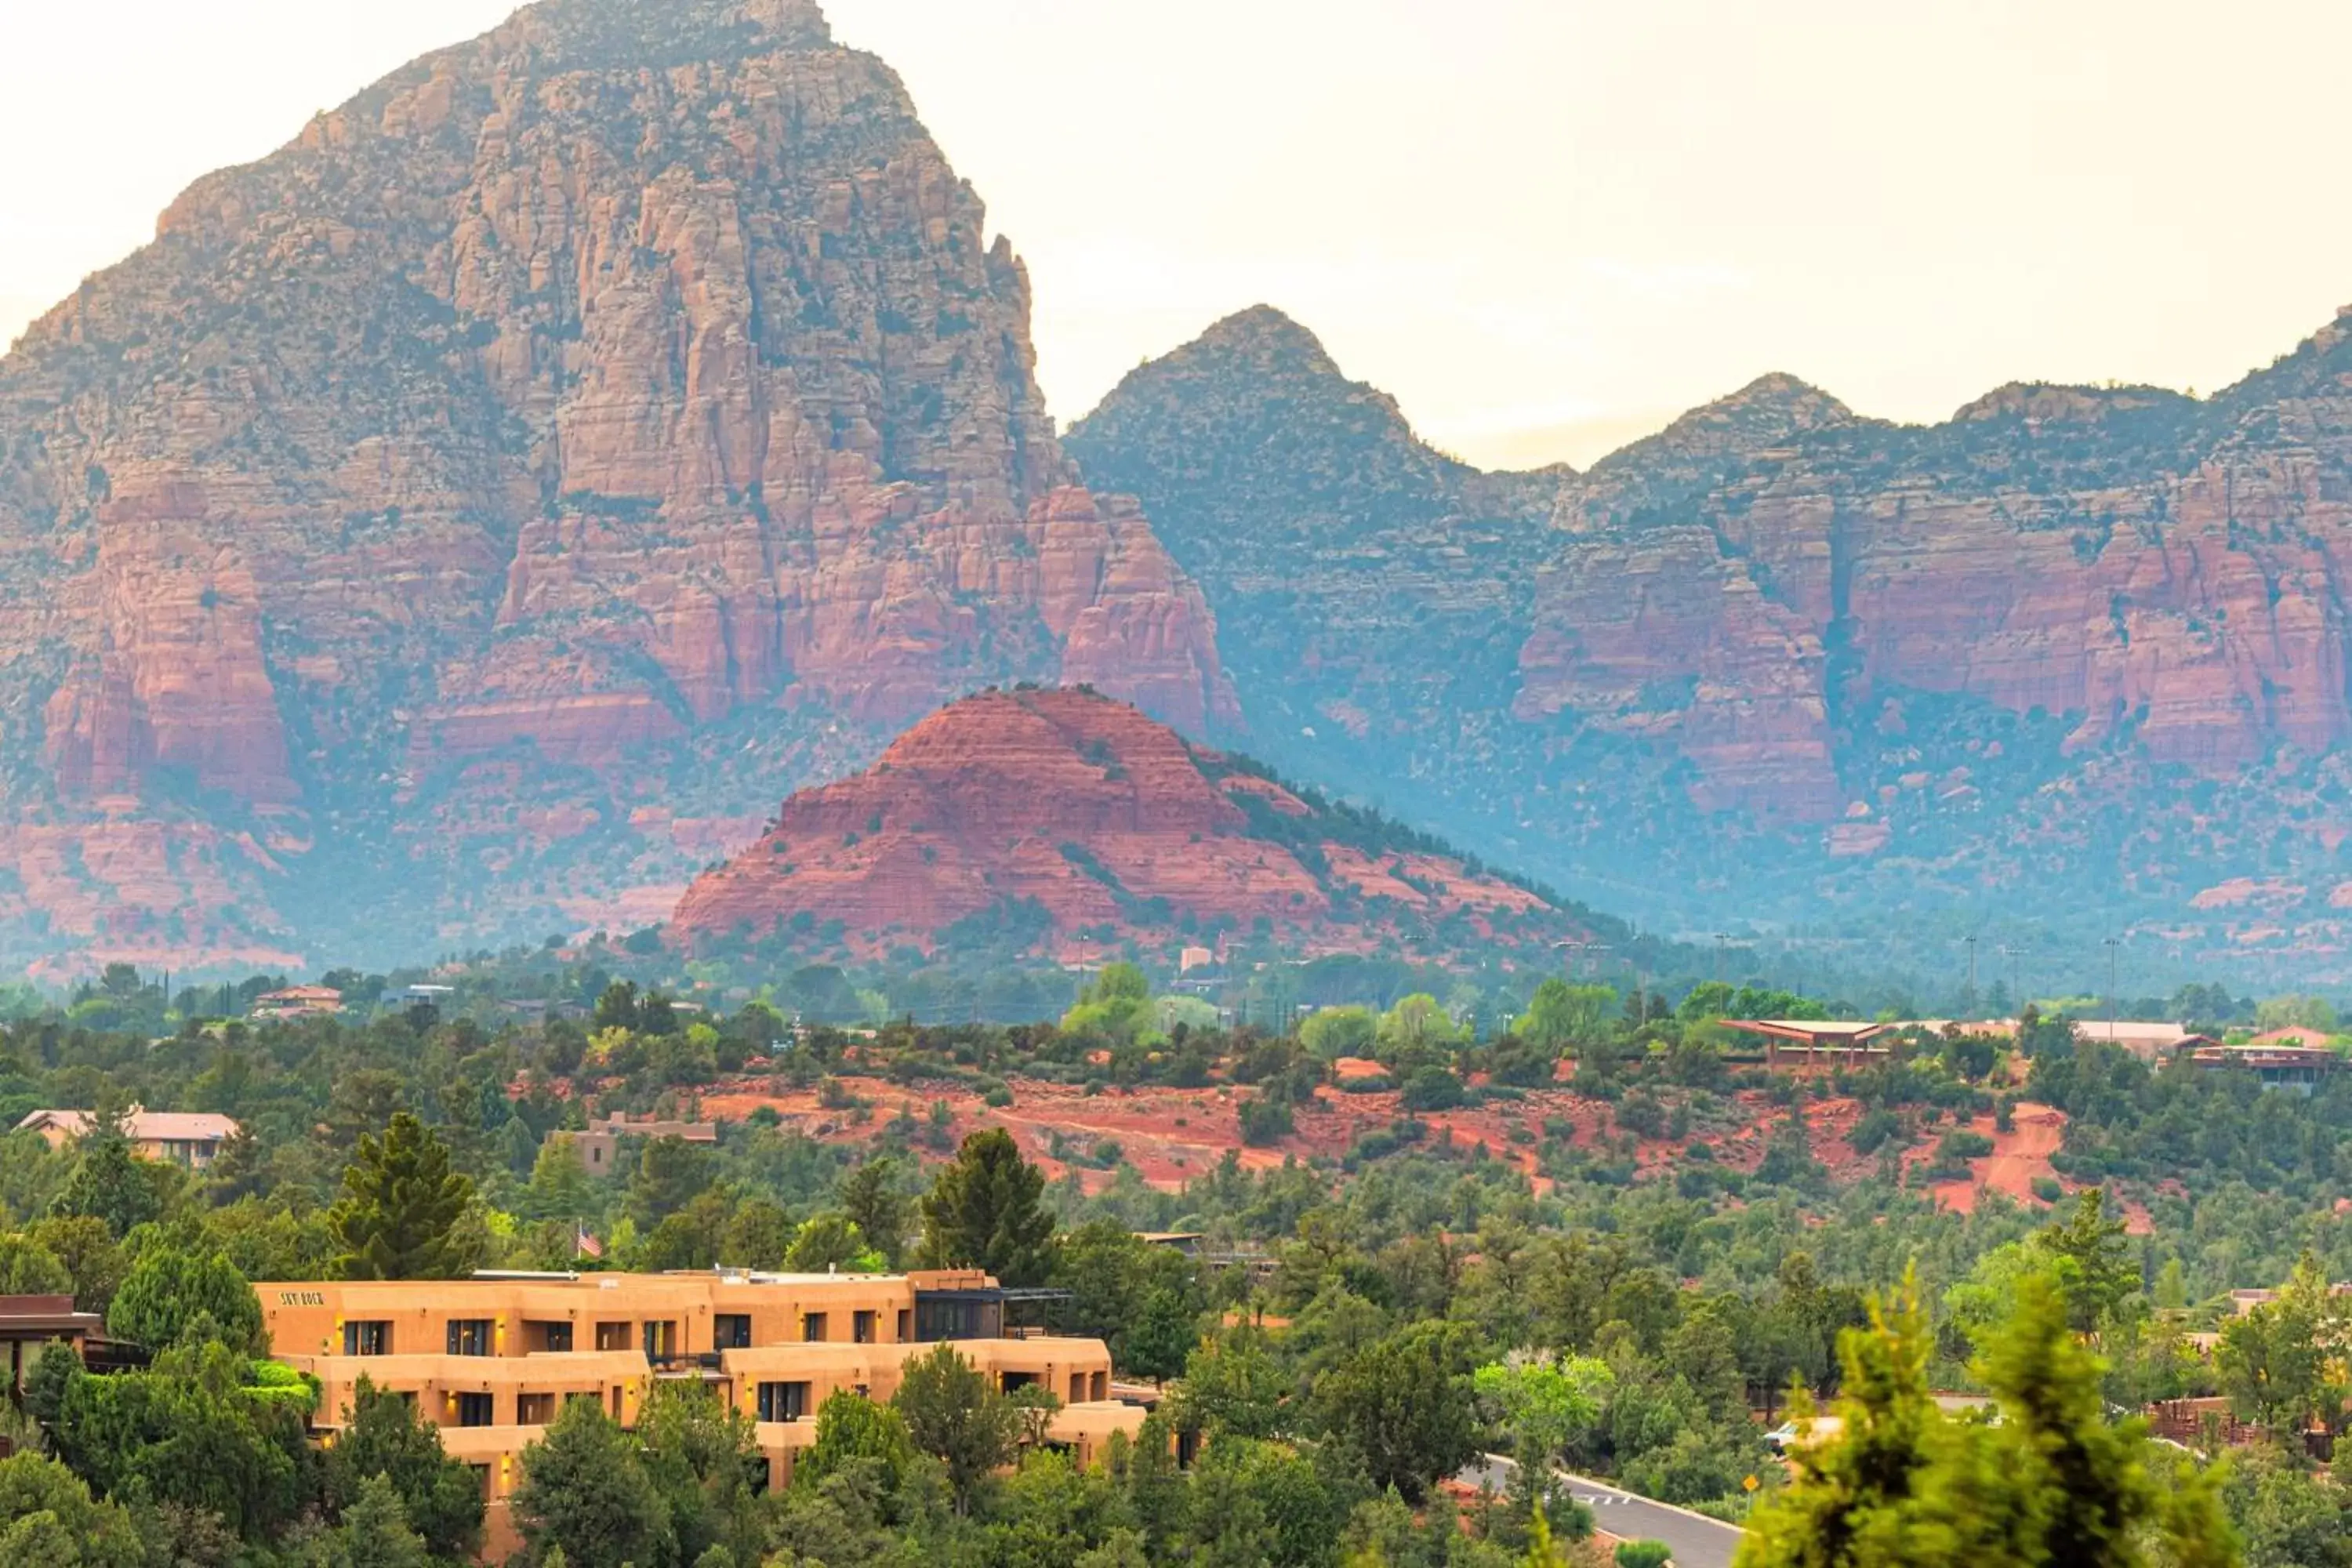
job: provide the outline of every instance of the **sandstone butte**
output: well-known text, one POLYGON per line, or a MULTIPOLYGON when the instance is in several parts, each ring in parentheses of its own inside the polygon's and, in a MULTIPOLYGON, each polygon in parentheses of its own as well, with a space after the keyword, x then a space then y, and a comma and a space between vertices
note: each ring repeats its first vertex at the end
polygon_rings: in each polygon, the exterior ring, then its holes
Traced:
POLYGON ((313 121, 276 154, 200 180, 161 216, 155 240, 39 319, 0 365, 0 948, 185 963, 284 960, 336 940, 388 952, 443 933, 567 929, 648 882, 678 881, 742 813, 954 696, 994 680, 1087 681, 1200 732, 1239 717, 1207 605, 1131 501, 1089 492, 1059 447, 1033 373, 1027 275, 881 61, 839 46, 807 0, 545 0, 484 37, 417 60, 313 121))
POLYGON ((724 939, 759 940, 790 925, 841 921, 845 939, 867 951, 929 941, 955 921, 1031 908, 1044 916, 1041 941, 1073 952, 1078 933, 1109 931, 1154 945, 1265 931, 1304 953, 1365 952, 1404 942, 1524 944, 1544 963, 1549 942, 1580 931, 1574 918, 1528 889, 1472 868, 1412 835, 1368 827, 1223 754, 1192 743, 1129 704, 1079 689, 987 691, 950 705, 908 730, 864 773, 792 795, 759 843, 694 881, 671 921, 672 940, 690 948, 724 939))

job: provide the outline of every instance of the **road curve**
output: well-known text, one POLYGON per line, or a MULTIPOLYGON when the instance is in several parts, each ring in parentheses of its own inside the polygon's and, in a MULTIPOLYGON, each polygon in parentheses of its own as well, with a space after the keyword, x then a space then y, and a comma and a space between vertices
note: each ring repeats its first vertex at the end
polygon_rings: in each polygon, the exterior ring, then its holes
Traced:
MULTIPOLYGON (((1742 1535, 1740 1529, 1688 1511, 1646 1500, 1610 1484, 1563 1471, 1561 1476, 1577 1500, 1592 1509, 1598 1528, 1623 1539, 1654 1539, 1664 1542, 1673 1551, 1675 1568, 1729 1568, 1742 1535)), ((1465 1468, 1458 1479, 1470 1487, 1490 1482, 1498 1492, 1506 1487, 1514 1460, 1491 1454, 1465 1468)))

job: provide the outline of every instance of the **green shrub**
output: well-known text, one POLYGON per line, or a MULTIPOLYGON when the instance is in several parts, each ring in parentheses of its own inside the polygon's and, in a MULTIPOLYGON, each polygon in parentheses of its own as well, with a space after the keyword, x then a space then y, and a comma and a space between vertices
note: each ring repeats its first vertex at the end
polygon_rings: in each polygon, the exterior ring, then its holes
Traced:
POLYGON ((1290 1106, 1258 1095, 1243 1101, 1239 1108, 1240 1134, 1244 1144, 1255 1147, 1271 1146, 1295 1131, 1295 1121, 1290 1106))
POLYGON ((1443 1068, 1431 1066, 1419 1068, 1405 1084, 1399 1101, 1403 1109, 1415 1111, 1440 1110, 1456 1108, 1465 1102, 1464 1086, 1459 1079, 1443 1068))
POLYGON ((1895 1113, 1884 1108, 1877 1108, 1865 1112, 1856 1122, 1849 1138, 1849 1144, 1856 1153, 1865 1155, 1874 1152, 1901 1132, 1901 1120, 1895 1113))

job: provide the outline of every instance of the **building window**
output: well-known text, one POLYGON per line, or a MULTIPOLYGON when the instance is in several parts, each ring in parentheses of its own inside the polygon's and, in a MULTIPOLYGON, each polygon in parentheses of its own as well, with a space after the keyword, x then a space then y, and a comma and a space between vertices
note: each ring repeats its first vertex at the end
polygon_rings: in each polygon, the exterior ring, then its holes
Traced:
POLYGON ((1002 1392, 1009 1394, 1021 1388, 1035 1385, 1040 1382, 1035 1373, 1022 1371, 1008 1371, 1002 1373, 1001 1382, 1002 1392))
POLYGON ((1067 1402, 1072 1405, 1087 1402, 1086 1385, 1087 1381, 1084 1373, 1072 1373, 1069 1376, 1069 1391, 1067 1402))
POLYGON ((526 1322, 527 1342, 533 1352, 569 1352, 574 1348, 573 1325, 569 1321, 544 1321, 526 1322))
POLYGON ((645 1352, 649 1361, 659 1363, 674 1360, 677 1353, 677 1337, 676 1321, 646 1321, 644 1325, 645 1336, 644 1341, 645 1352))
POLYGON ((803 1313, 803 1340, 808 1342, 824 1342, 827 1337, 827 1314, 821 1312, 803 1313))
POLYGON ((492 1353, 492 1325, 489 1320, 451 1320, 446 1328, 446 1351, 449 1355, 488 1356, 492 1353))
POLYGON ((1098 1403, 1105 1402, 1108 1399, 1108 1373, 1104 1371, 1096 1371, 1091 1375, 1091 1401, 1098 1403))
POLYGON ((344 1325, 343 1353, 352 1356, 374 1356, 391 1353, 392 1324, 385 1321, 353 1321, 344 1325))
POLYGON ((746 1349, 751 1346, 751 1320, 749 1314, 722 1314, 714 1316, 713 1339, 714 1348, 718 1350, 746 1349))
POLYGON ((463 1392, 457 1395, 457 1425, 462 1427, 479 1427, 494 1425, 494 1395, 486 1392, 463 1392))
POLYGON ((517 1397, 517 1425, 526 1426, 543 1426, 551 1424, 555 1415, 556 1395, 551 1393, 521 1393, 517 1397))
POLYGON ((914 1339, 921 1342, 1003 1338, 1003 1308, 1000 1292, 923 1292, 917 1295, 914 1339))
POLYGON ((763 1382, 758 1384, 757 1409, 759 1421, 765 1423, 797 1421, 805 1418, 809 1410, 811 1385, 807 1381, 793 1382, 763 1382))
POLYGON ((632 1348, 632 1325, 626 1321, 603 1321, 595 1325, 595 1349, 600 1352, 626 1351, 632 1348))
POLYGON ((488 1463, 477 1463, 467 1466, 474 1474, 480 1495, 486 1502, 492 1500, 492 1468, 488 1463))
POLYGON ((853 1342, 861 1344, 875 1343, 877 1314, 872 1310, 859 1310, 853 1313, 853 1342))
POLYGON ((909 1310, 900 1309, 896 1313, 896 1342, 905 1343, 911 1341, 913 1314, 909 1310))

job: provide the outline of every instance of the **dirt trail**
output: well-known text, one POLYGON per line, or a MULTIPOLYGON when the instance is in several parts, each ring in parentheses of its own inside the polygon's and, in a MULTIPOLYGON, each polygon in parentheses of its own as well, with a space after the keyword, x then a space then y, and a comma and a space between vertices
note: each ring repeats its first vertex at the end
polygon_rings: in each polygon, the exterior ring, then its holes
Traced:
POLYGON ((2063 1112, 2051 1107, 2027 1102, 2015 1106, 2011 1132, 1996 1132, 1991 1117, 1979 1118, 1971 1129, 1990 1138, 1995 1147, 1991 1155, 1970 1162, 1971 1174, 1968 1179, 1937 1184, 1933 1190, 1935 1200, 1942 1206, 1962 1214, 1972 1213, 1980 1193, 1996 1191, 2022 1203, 2033 1201, 2033 1183, 2040 1178, 2058 1179, 2051 1160, 2062 1146, 2067 1120, 2063 1112))

